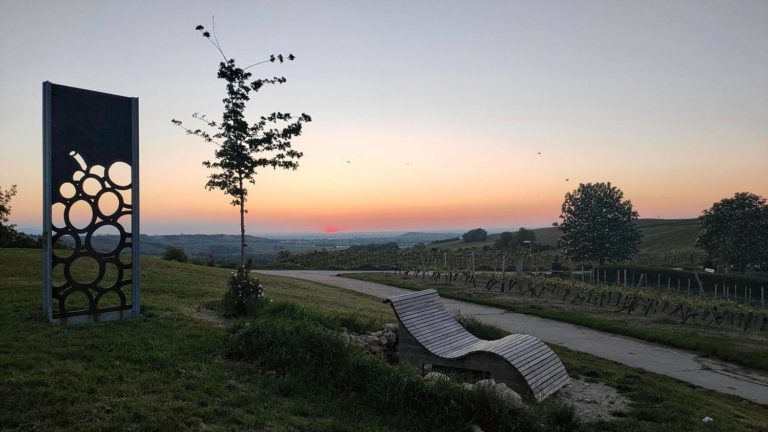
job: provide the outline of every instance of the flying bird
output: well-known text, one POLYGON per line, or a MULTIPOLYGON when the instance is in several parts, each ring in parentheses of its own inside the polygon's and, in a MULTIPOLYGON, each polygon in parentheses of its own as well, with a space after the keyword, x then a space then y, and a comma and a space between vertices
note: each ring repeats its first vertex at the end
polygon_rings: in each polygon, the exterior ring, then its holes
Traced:
POLYGON ((541 152, 536 153, 539 155, 541 155, 541 152))
POLYGON ((347 164, 351 163, 348 159, 346 162, 347 163, 349 163, 347 164))
POLYGON ((569 181, 569 178, 564 179, 567 181, 569 181))

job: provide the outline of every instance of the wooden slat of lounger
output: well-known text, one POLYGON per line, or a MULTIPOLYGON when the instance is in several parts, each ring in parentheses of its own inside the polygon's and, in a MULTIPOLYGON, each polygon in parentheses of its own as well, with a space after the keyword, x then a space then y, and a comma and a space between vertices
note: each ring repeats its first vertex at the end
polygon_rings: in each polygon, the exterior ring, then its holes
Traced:
POLYGON ((404 316, 400 314, 397 315, 401 322, 416 322, 421 321, 423 317, 428 316, 433 316, 437 315, 446 316, 451 316, 443 308, 439 307, 431 307, 426 309, 424 309, 421 314, 416 312, 408 314, 404 316))
POLYGON ((517 354, 511 358, 508 356, 505 357, 511 362, 517 365, 523 365, 544 353, 547 353, 551 351, 548 347, 539 341, 539 343, 533 345, 529 348, 524 351, 517 354))
POLYGON ((524 351, 528 349, 528 347, 536 345, 538 341, 537 339, 529 338, 520 341, 513 345, 505 347, 503 350, 495 351, 498 354, 509 360, 515 357, 519 353, 524 351))
POLYGON ((472 335, 468 333, 459 333, 444 340, 440 340, 430 343, 430 350, 443 352, 450 351, 455 349, 459 346, 468 343, 475 343, 478 339, 472 335))
POLYGON ((390 301, 395 307, 402 307, 410 305, 414 305, 419 304, 425 301, 436 300, 440 300, 440 296, 433 292, 428 292, 424 292, 416 297, 400 300, 395 299, 390 301))
POLYGON ((473 345, 476 342, 470 337, 466 335, 454 340, 450 345, 445 345, 441 347, 433 348, 434 353, 439 355, 445 358, 455 358, 463 356, 467 353, 466 347, 473 345), (460 347, 464 347, 463 349, 460 347))
POLYGON ((428 348, 431 351, 438 350, 443 348, 448 347, 460 340, 465 340, 475 338, 472 335, 465 332, 457 330, 449 333, 446 333, 443 337, 439 337, 437 333, 430 335, 430 339, 424 342, 424 346, 428 348))
POLYGON ((465 331, 462 329, 451 329, 446 332, 436 331, 432 333, 427 335, 420 341, 424 346, 428 348, 436 345, 440 341, 448 341, 455 336, 464 335, 465 331))
POLYGON ((532 386, 540 384, 542 381, 546 381, 549 375, 556 375, 558 370, 561 366, 559 360, 555 357, 547 357, 538 363, 537 369, 531 370, 525 374, 529 382, 532 386))
POLYGON ((548 358, 558 358, 547 346, 547 349, 542 353, 535 358, 529 360, 519 369, 521 373, 526 373, 526 374, 534 368, 538 368, 542 361, 548 358))
POLYGON ((433 320, 439 317, 451 317, 443 310, 432 310, 422 315, 416 315, 405 318, 401 318, 400 320, 406 327, 411 328, 415 328, 418 324, 428 322, 433 320))
POLYGON ((413 334, 423 334, 426 332, 430 332, 433 330, 437 330, 436 326, 450 327, 454 327, 452 322, 453 318, 451 316, 442 314, 437 314, 422 320, 413 320, 404 324, 409 331, 413 334))
POLYGON ((492 347, 492 351, 501 356, 507 359, 514 355, 522 350, 527 349, 527 347, 535 344, 536 340, 526 336, 517 340, 513 343, 509 342, 492 347))
POLYGON ((425 289, 427 290, 422 290, 390 297, 385 300, 393 302, 398 302, 414 298, 425 295, 434 294, 438 293, 433 289, 425 289))
POLYGON ((529 384, 535 388, 546 386, 553 378, 556 379, 563 375, 567 375, 564 371, 564 367, 558 362, 551 362, 542 366, 541 371, 537 370, 537 375, 529 379, 529 384))
POLYGON ((395 310, 400 314, 404 314, 406 313, 423 309, 431 305, 435 305, 439 306, 444 309, 443 305, 439 298, 434 296, 430 296, 428 297, 424 297, 420 299, 416 302, 412 302, 401 304, 395 304, 395 310))
POLYGON ((447 313, 444 308, 436 306, 431 306, 431 307, 407 313, 402 314, 398 313, 397 316, 401 321, 408 321, 417 320, 424 316, 438 314, 450 316, 451 314, 447 313))
POLYGON ((558 379, 552 380, 554 381, 548 383, 544 388, 538 390, 538 395, 537 400, 542 400, 543 398, 556 391, 566 383, 570 380, 567 374, 562 377, 558 379))

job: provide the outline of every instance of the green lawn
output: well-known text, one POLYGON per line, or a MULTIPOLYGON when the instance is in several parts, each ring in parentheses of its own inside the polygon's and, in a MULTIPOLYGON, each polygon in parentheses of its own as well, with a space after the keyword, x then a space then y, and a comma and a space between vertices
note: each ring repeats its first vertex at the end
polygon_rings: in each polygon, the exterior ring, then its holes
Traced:
MULTIPOLYGON (((225 357, 229 339, 225 323, 204 306, 221 299, 228 270, 161 261, 153 258, 142 259, 143 318, 85 326, 59 327, 40 320, 40 250, 0 250, 0 329, 0 430, 330 430, 400 430, 384 416, 350 401, 355 396, 340 397, 332 392, 310 392, 306 386, 287 385, 289 378, 261 369, 257 363, 231 360, 225 357)), ((634 401, 634 409, 618 422, 589 425, 584 430, 745 430, 768 430, 768 410, 739 399, 698 389, 671 379, 621 366, 598 358, 554 347, 572 374, 612 384, 634 401), (705 425, 700 422, 705 415, 715 418, 715 422, 705 425)), ((363 320, 392 321, 391 311, 377 299, 330 286, 285 278, 262 276, 262 280, 271 299, 299 303, 314 313, 355 315, 363 320)), ((413 428, 419 428, 418 419, 414 419, 413 428)))
POLYGON ((475 289, 465 288, 461 282, 447 283, 402 276, 394 273, 348 273, 345 277, 376 282, 407 289, 418 290, 433 288, 445 297, 503 308, 515 312, 529 314, 579 325, 607 332, 636 338, 656 343, 689 350, 705 356, 732 362, 760 370, 768 370, 768 335, 764 332, 745 332, 733 327, 722 327, 704 326, 691 324, 681 325, 671 318, 654 316, 646 317, 639 313, 629 316, 625 314, 615 314, 610 308, 604 309, 587 305, 575 305, 550 299, 533 298, 475 289))

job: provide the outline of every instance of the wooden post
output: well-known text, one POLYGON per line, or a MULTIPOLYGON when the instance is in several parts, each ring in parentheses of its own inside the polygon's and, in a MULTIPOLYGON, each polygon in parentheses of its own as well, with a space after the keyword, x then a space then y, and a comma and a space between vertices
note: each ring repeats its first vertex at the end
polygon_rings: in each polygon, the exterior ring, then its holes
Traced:
POLYGON ((671 288, 671 276, 668 276, 668 281, 667 288, 668 292, 671 288))
POLYGON ((471 259, 472 271, 474 274, 475 270, 475 255, 474 251, 472 252, 471 253, 471 259))
POLYGON ((604 269, 603 274, 603 284, 606 285, 607 285, 607 269, 604 269))
POLYGON ((660 289, 660 278, 661 276, 659 272, 657 275, 657 289, 661 290, 660 289))
POLYGON ((584 270, 584 266, 582 264, 581 267, 581 281, 584 282, 585 282, 584 270))
POLYGON ((502 272, 501 279, 502 277, 501 284, 501 291, 504 292, 506 287, 505 272, 506 274, 506 254, 503 254, 502 261, 502 272))
POLYGON ((765 287, 761 286, 761 304, 764 308, 765 306, 765 297, 764 288, 765 287))
POLYGON ((627 279, 627 270, 625 267, 624 272, 624 287, 626 288, 628 286, 627 279))
POLYGON ((714 289, 714 299, 717 300, 718 286, 717 282, 716 284, 715 282, 714 289))
POLYGON ((679 294, 680 290, 680 280, 678 277, 677 286, 677 291, 679 294))
POLYGON ((688 295, 690 296, 691 292, 690 294, 690 289, 691 283, 690 278, 688 278, 687 295, 688 295))

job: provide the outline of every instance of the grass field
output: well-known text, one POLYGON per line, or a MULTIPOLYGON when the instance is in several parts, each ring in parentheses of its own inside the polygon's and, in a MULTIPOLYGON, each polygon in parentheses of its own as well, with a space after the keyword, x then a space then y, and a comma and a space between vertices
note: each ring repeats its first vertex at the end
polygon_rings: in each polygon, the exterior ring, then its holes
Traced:
MULTIPOLYGON (((230 360, 225 355, 229 341, 226 323, 206 307, 222 297, 227 270, 162 261, 154 258, 142 259, 143 318, 88 326, 61 327, 49 325, 40 319, 40 250, 0 250, 0 329, 0 430, 343 430, 402 430, 374 407, 368 408, 353 395, 310 391, 312 387, 290 385, 289 376, 267 372, 256 363, 230 360)), ((611 384, 633 400, 633 409, 618 421, 584 426, 584 430, 668 431, 703 430, 743 431, 768 430, 768 410, 737 398, 698 389, 671 379, 636 370, 584 354, 554 347, 572 375, 611 384), (715 423, 701 424, 703 416, 714 417, 715 423)), ((372 324, 394 320, 391 311, 377 299, 330 286, 285 278, 262 276, 267 294, 276 301, 293 301, 318 314, 353 315, 372 324)), ((415 417, 412 428, 420 428, 415 417)))
POLYGON ((768 332, 749 331, 745 332, 735 327, 698 325, 691 321, 683 325, 665 314, 644 316, 639 312, 631 315, 615 313, 611 308, 602 308, 589 304, 574 304, 556 299, 524 297, 519 295, 466 287, 461 282, 447 283, 402 276, 394 273, 350 273, 343 276, 415 290, 431 288, 437 289, 442 296, 486 305, 499 307, 516 312, 529 314, 588 327, 599 330, 693 351, 705 356, 733 362, 757 369, 768 370, 768 332))

